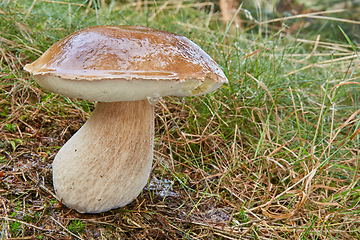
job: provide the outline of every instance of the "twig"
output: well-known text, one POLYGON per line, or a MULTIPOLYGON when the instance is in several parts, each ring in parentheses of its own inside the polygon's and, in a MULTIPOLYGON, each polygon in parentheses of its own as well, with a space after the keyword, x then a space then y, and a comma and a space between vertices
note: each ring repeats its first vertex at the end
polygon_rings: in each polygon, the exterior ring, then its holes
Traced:
MULTIPOLYGON (((336 21, 340 21, 344 22, 345 20, 343 19, 333 18, 322 16, 317 16, 320 15, 328 13, 340 13, 345 11, 345 9, 337 9, 339 10, 326 11, 314 12, 316 13, 301 14, 293 16, 281 18, 273 19, 265 21, 259 23, 259 25, 276 22, 283 21, 291 19, 306 18, 321 18, 325 19, 332 20, 336 19, 336 21)), ((358 21, 353 21, 349 20, 345 22, 355 22, 358 24, 360 24, 360 22, 358 21)))
POLYGON ((59 222, 54 218, 51 216, 49 217, 61 227, 68 233, 78 239, 84 240, 82 239, 84 238, 82 238, 79 236, 78 236, 70 231, 59 222))
POLYGON ((3 219, 9 221, 18 222, 25 225, 38 230, 45 231, 54 231, 52 230, 46 229, 39 227, 36 226, 29 223, 27 223, 23 221, 16 219, 6 217, 0 216, 0 219, 3 219))

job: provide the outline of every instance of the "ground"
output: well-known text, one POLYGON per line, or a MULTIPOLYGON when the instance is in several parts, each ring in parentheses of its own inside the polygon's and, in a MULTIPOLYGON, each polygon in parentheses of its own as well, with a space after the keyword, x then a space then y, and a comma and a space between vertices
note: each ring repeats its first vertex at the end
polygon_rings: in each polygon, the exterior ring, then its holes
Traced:
POLYGON ((217 1, 96 1, 8 0, 0 3, 0 54, 1 60, 0 111, 0 218, 2 239, 360 239, 359 116, 359 7, 354 3, 345 4, 340 1, 310 5, 307 1, 292 1, 290 5, 265 1, 244 2, 236 8, 239 18, 224 22, 217 1), (96 103, 78 99, 71 99, 45 91, 23 69, 24 65, 35 60, 52 44, 76 30, 88 26, 101 24, 118 25, 141 25, 169 31, 186 36, 205 50, 220 65, 230 81, 214 93, 203 96, 182 99, 173 97, 161 98, 156 106, 154 158, 152 172, 147 186, 133 202, 125 207, 98 214, 81 214, 62 205, 53 192, 51 164, 58 150, 88 119, 96 103))

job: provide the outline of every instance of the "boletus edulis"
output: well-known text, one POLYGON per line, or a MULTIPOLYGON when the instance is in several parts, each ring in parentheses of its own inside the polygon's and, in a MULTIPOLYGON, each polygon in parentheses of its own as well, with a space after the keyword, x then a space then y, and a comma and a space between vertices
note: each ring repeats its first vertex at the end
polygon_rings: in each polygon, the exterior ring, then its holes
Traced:
POLYGON ((226 76, 213 59, 194 43, 185 37, 168 32, 137 26, 95 26, 79 30, 56 43, 34 62, 24 67, 44 89, 69 97, 80 98, 98 102, 94 111, 88 120, 66 143, 58 152, 53 163, 53 181, 55 193, 63 204, 82 213, 97 213, 124 206, 138 196, 148 181, 153 159, 154 121, 154 104, 160 96, 190 96, 206 94, 218 88, 227 81, 226 76))

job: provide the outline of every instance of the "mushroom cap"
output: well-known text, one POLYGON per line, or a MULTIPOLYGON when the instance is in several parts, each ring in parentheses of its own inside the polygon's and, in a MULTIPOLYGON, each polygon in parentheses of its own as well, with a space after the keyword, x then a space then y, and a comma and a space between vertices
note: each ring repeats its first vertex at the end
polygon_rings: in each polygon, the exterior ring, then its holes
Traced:
POLYGON ((139 26, 95 26, 79 30, 61 40, 53 45, 40 57, 35 62, 26 65, 24 69, 34 75, 36 81, 45 89, 65 96, 105 102, 142 100, 148 98, 156 98, 169 95, 178 96, 189 96, 205 94, 216 89, 228 81, 225 75, 216 62, 197 45, 185 37, 168 32, 139 26))

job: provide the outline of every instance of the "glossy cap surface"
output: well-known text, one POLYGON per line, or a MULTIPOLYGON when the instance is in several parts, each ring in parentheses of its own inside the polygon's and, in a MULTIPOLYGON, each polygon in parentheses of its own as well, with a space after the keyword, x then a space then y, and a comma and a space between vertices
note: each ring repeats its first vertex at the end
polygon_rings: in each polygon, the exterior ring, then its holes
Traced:
POLYGON ((198 95, 207 93, 227 82, 226 76, 213 59, 194 43, 185 37, 167 32, 139 26, 94 26, 77 31, 56 43, 45 52, 41 57, 31 64, 26 65, 24 69, 34 75, 39 84, 48 90, 71 97, 78 97, 90 100, 101 101, 139 100, 151 96, 153 90, 157 96, 174 95, 179 96, 198 95), (122 90, 116 91, 112 88, 121 88, 122 90), (128 88, 129 93, 125 92, 123 88, 128 88))

